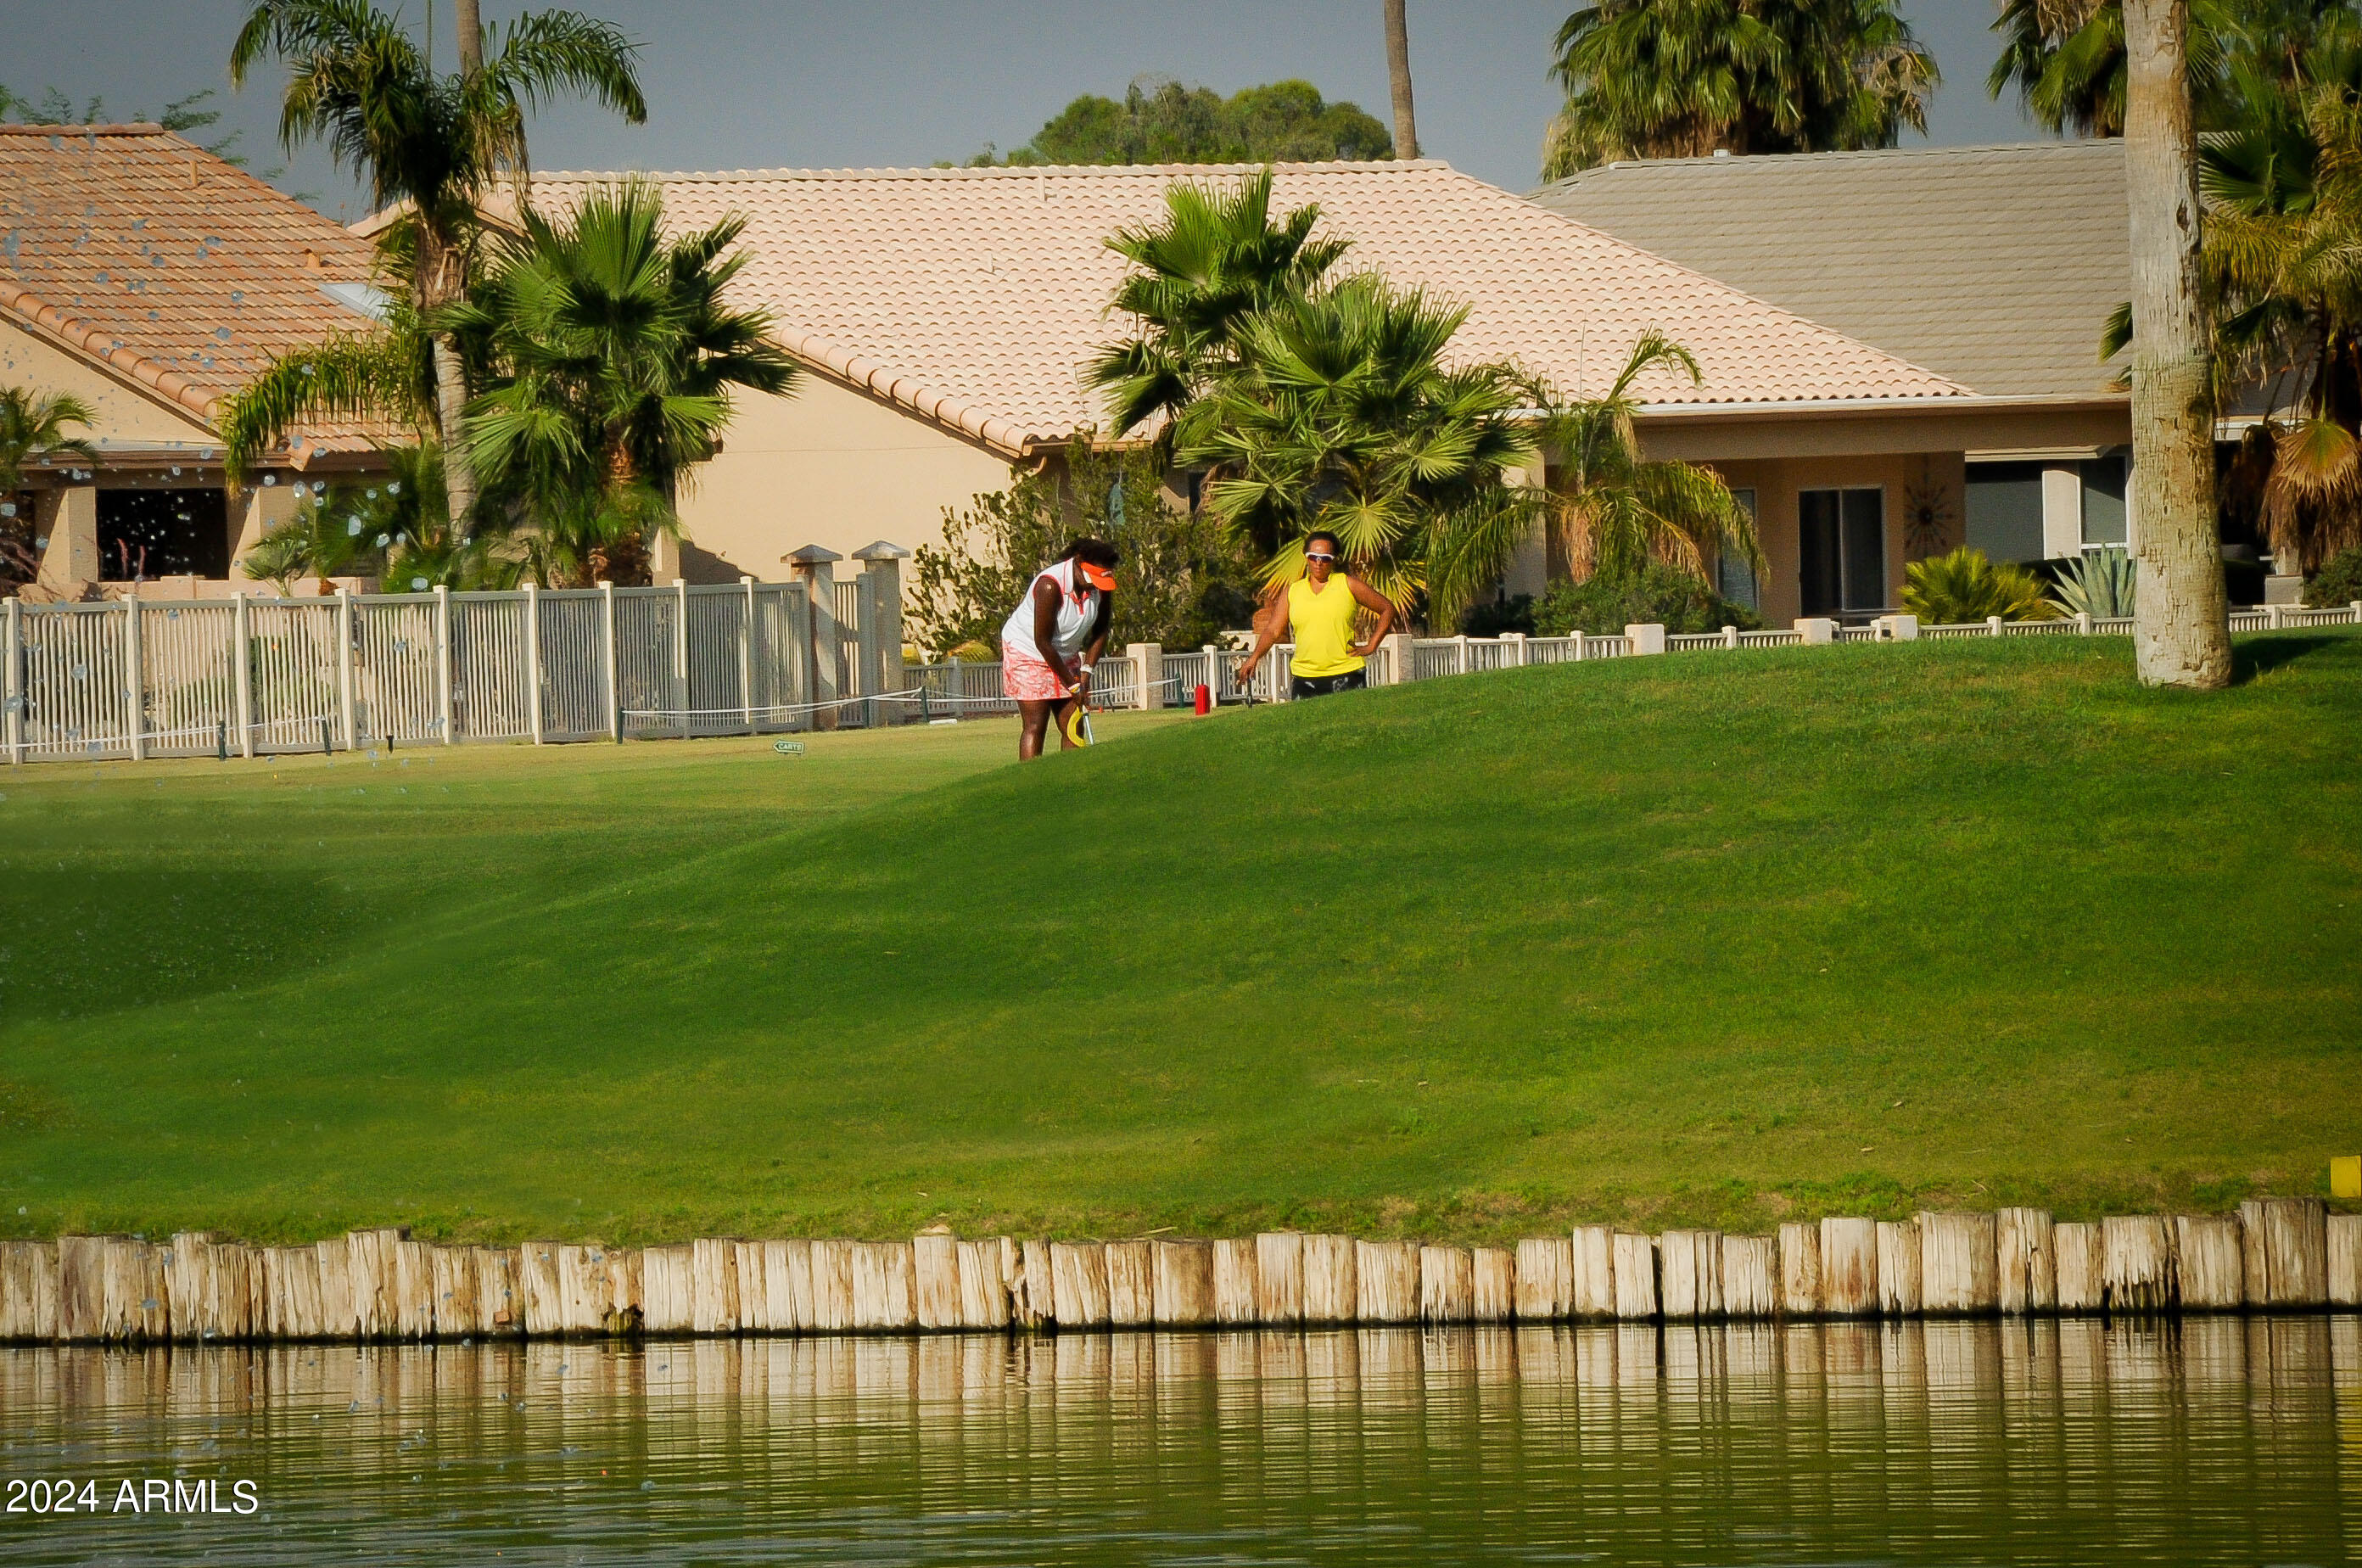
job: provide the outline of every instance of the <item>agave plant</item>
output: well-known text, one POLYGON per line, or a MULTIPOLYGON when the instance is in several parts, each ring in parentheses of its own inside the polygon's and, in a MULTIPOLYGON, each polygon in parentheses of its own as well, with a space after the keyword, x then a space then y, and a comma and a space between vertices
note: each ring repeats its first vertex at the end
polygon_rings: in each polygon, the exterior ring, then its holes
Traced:
POLYGON ((1902 606, 1927 624, 1950 624, 1983 621, 1998 616, 2006 622, 2060 619, 2061 611, 2045 596, 2041 580, 2021 566, 1993 564, 1981 551, 1965 546, 1947 555, 1906 564, 1902 606))
POLYGON ((2087 614, 2095 620, 2130 618, 2134 613, 2136 573, 2129 553, 2116 547, 2083 554, 2066 562, 2059 568, 2053 602, 2066 614, 2087 614))

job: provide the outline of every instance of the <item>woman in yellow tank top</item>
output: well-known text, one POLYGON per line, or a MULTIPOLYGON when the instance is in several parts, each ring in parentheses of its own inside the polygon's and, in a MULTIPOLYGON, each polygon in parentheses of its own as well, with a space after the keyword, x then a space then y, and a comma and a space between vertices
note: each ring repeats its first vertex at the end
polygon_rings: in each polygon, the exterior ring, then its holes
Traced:
POLYGON ((1299 700, 1366 686, 1366 661, 1391 628, 1395 613, 1390 602, 1339 567, 1339 542, 1334 535, 1317 531, 1305 541, 1305 577, 1291 584, 1283 601, 1276 601, 1257 624, 1257 645, 1237 672, 1242 684, 1250 679, 1285 628, 1292 644, 1290 696, 1299 700), (1367 637, 1356 640, 1353 625, 1364 608, 1377 618, 1367 637))

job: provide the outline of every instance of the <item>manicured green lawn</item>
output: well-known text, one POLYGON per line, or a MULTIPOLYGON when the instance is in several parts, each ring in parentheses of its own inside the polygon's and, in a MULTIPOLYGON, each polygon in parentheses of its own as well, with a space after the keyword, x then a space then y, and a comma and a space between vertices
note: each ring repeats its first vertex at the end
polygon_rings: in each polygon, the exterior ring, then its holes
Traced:
POLYGON ((0 1231, 203 1227, 271 1241, 384 1220, 448 1236, 897 1233, 933 1220, 1033 1233, 1231 1232, 1281 1220, 1428 1237, 1505 1238, 1584 1217, 1758 1225, 1787 1214, 2036 1200, 2071 1214, 2324 1188, 2326 1159, 2362 1143, 2362 637, 2291 633, 2244 642, 2245 682, 2212 698, 2137 690, 2125 641, 2067 639, 1692 655, 1468 678, 1205 721, 1110 718, 1099 750, 1015 768, 1006 723, 817 738, 800 759, 746 740, 234 763, 30 767, 0 773, 0 1231))

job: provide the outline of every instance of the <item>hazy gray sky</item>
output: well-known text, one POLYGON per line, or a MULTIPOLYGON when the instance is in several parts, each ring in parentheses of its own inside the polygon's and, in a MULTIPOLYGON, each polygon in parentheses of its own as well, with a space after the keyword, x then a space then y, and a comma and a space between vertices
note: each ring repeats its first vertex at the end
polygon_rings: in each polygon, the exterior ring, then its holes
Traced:
MULTIPOLYGON (((530 130, 537 167, 656 170, 919 165, 1022 144, 1071 97, 1087 91, 1117 97, 1133 76, 1156 72, 1222 90, 1297 75, 1384 118, 1390 113, 1378 0, 581 0, 576 7, 610 18, 644 45, 641 69, 652 113, 643 127, 570 107, 540 117, 530 130)), ((225 62, 244 0, 75 0, 74 4, 13 5, 0 83, 28 96, 53 84, 80 101, 98 94, 119 119, 205 87, 218 87, 224 130, 239 128, 258 170, 276 164, 274 75, 229 93, 225 62)), ((1409 0, 1412 53, 1422 149, 1479 177, 1521 191, 1536 182, 1540 138, 1559 95, 1547 75, 1551 39, 1571 0, 1409 0)), ((1902 6, 1948 78, 1931 110, 1930 140, 1956 144, 2033 137, 2014 102, 1992 103, 1982 85, 1994 56, 1993 0, 1905 0, 1902 6)), ((358 216, 366 198, 315 148, 296 155, 282 185, 312 193, 328 212, 358 216)), ((434 0, 436 58, 452 61, 449 0, 434 0)), ((528 7, 483 0, 488 20, 528 7)), ((425 16, 423 0, 398 7, 415 25, 425 16)))

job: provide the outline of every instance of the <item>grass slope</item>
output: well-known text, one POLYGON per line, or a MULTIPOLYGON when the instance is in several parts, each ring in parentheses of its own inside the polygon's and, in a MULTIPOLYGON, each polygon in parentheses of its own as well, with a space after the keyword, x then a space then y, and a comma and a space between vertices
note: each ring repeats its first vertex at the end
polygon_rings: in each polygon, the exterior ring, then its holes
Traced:
POLYGON ((1312 1221, 1377 1232, 1496 1238, 1580 1217, 1757 1224, 1791 1210, 1898 1213, 1925 1203, 2219 1204, 2251 1190, 2317 1191, 2361 1104, 2362 638, 2329 633, 2248 640, 2243 685, 2211 698, 2136 690, 2124 642, 2042 640, 1684 657, 1504 673, 1214 719, 1111 722, 1119 745, 1013 768, 1004 724, 817 738, 801 760, 745 742, 228 764, 26 767, 0 781, 0 1231, 213 1227, 267 1240, 387 1220, 447 1235, 900 1232, 932 1220, 1083 1234, 1312 1221))

